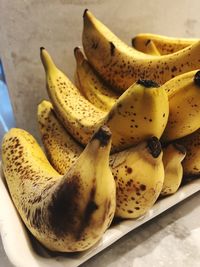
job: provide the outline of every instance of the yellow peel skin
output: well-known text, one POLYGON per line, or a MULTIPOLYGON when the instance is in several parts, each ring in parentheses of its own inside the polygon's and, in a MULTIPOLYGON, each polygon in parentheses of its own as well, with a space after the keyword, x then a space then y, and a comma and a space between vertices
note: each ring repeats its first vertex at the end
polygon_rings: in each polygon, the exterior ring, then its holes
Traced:
POLYGON ((82 144, 86 145, 95 131, 99 128, 101 122, 107 113, 97 108, 88 101, 71 82, 55 65, 51 57, 47 51, 43 48, 41 48, 41 58, 46 74, 47 90, 53 106, 57 115, 65 127, 70 133, 73 137, 77 139, 82 144))
MULTIPOLYGON (((149 142, 154 145, 150 146, 151 150, 148 147, 148 142, 145 141, 137 146, 136 147, 127 149, 121 152, 110 155, 110 165, 112 173, 115 179, 117 190, 117 206, 115 215, 124 218, 135 218, 140 216, 146 212, 151 208, 154 202, 155 202, 161 191, 164 178, 164 172, 162 160, 162 153, 159 141, 155 138, 153 138, 154 142, 149 142)), ((73 148, 77 147, 76 149, 72 150, 70 154, 65 150, 63 151, 61 136, 65 141, 68 137, 68 133, 61 130, 60 123, 55 117, 54 124, 54 135, 52 130, 49 133, 49 140, 54 139, 53 144, 57 145, 57 153, 54 153, 54 147, 52 146, 52 142, 43 142, 45 150, 52 152, 49 159, 56 170, 63 171, 60 173, 65 173, 65 167, 68 168, 68 157, 75 158, 73 157, 78 157, 80 152, 77 152, 82 148, 72 139, 68 139, 68 146, 73 148)), ((47 123, 44 127, 48 127, 47 123)))
POLYGON ((82 38, 84 51, 90 63, 103 79, 109 83, 114 88, 124 91, 136 81, 139 79, 148 79, 153 80, 160 84, 164 84, 165 82, 178 75, 198 68, 200 63, 200 41, 197 42, 173 54, 162 56, 154 56, 145 54, 141 52, 136 52, 136 49, 129 47, 116 37, 105 25, 95 18, 93 14, 87 10, 86 10, 83 17, 84 23, 82 38))
POLYGON ((107 118, 106 123, 111 130, 113 134, 112 143, 112 151, 119 151, 143 141, 152 136, 160 138, 166 126, 168 118, 169 110, 169 104, 167 95, 164 89, 153 82, 144 80, 140 80, 134 84, 121 95, 111 110, 108 114, 107 118))
POLYGON ((3 170, 12 199, 23 221, 32 234, 47 248, 54 251, 69 252, 82 251, 88 249, 98 241, 109 226, 115 213, 116 201, 116 189, 114 180, 109 167, 109 156, 111 144, 111 135, 107 127, 103 127, 96 133, 78 158, 65 175, 59 175, 49 163, 41 149, 34 138, 24 130, 13 128, 4 136, 2 146, 2 160, 3 170))
POLYGON ((190 134, 198 129, 200 125, 199 121, 200 113, 200 71, 194 71, 178 76, 173 79, 165 84, 164 87, 168 92, 169 104, 169 118, 164 132, 162 138, 164 142, 175 140, 190 134))
POLYGON ((121 150, 127 147, 137 144, 148 137, 153 136, 160 138, 166 125, 169 111, 168 97, 164 89, 151 81, 139 81, 131 86, 130 88, 119 97, 109 112, 105 112, 92 105, 68 79, 64 74, 62 74, 54 64, 48 53, 45 49, 41 49, 41 56, 47 75, 47 88, 56 114, 67 130, 79 143, 86 145, 92 135, 100 126, 105 124, 108 125, 112 133, 112 152, 121 150))
POLYGON ((86 58, 84 56, 80 48, 76 47, 74 50, 75 57, 76 61, 76 77, 77 85, 76 83, 77 88, 79 88, 82 94, 94 105, 102 110, 107 111, 109 111, 112 107, 116 101, 119 96, 119 95, 110 88, 103 83, 103 81, 96 74, 86 58))
MULTIPOLYGON (((143 52, 150 55, 159 56, 161 55, 154 42, 155 41, 149 40, 148 40, 145 45, 145 51, 141 51, 143 52)), ((138 49, 139 51, 141 50, 139 49, 138 49)))
POLYGON ((177 142, 185 147, 187 152, 186 156, 183 161, 182 166, 183 164, 183 169, 184 177, 187 178, 191 178, 200 177, 200 127, 198 130, 191 134, 185 137, 178 140, 177 141, 177 142))
POLYGON ((181 184, 183 176, 183 171, 182 162, 186 155, 186 151, 184 147, 175 143, 167 146, 168 147, 163 148, 163 155, 164 173, 165 171, 163 187, 160 196, 165 196, 173 194, 178 190, 181 184))
POLYGON ((66 134, 66 130, 61 123, 59 123, 52 105, 49 101, 44 100, 38 105, 37 116, 38 124, 40 135, 46 151, 47 156, 52 165, 57 171, 59 173, 64 175, 68 170, 75 162, 83 150, 82 146, 78 145, 70 134, 66 134), (58 145, 59 142, 59 147, 58 145))
POLYGON ((165 55, 169 54, 174 53, 184 48, 193 44, 198 41, 199 41, 199 39, 185 38, 178 38, 161 35, 149 33, 140 33, 135 36, 132 40, 132 46, 140 51, 145 53, 149 53, 148 48, 148 44, 151 40, 154 43, 160 55, 165 55))
POLYGON ((118 153, 113 154, 110 160, 110 164, 112 171, 116 184, 117 196, 116 194, 117 202, 116 212, 115 216, 123 218, 137 218, 145 214, 153 205, 156 201, 160 194, 163 185, 164 177, 164 169, 162 161, 162 153, 161 149, 160 144, 157 138, 152 138, 147 141, 145 141, 134 147, 118 153))

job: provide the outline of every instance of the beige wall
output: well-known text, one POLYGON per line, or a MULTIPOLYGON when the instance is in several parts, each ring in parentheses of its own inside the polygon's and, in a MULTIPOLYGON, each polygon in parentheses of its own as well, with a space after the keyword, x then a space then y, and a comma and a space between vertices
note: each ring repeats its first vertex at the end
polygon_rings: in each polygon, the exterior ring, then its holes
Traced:
POLYGON ((152 32, 174 36, 193 37, 200 37, 200 15, 199 17, 200 4, 200 0, 170 0, 166 1, 152 0, 151 1, 145 0, 126 0, 122 1, 116 0, 85 0, 81 1, 75 0, 44 1, 32 0, 0 0, 0 53, 3 59, 8 83, 13 104, 18 127, 22 127, 38 137, 36 118, 37 103, 47 96, 45 88, 45 80, 43 68, 40 62, 39 53, 39 47, 44 46, 49 50, 57 64, 70 78, 72 78, 75 66, 73 51, 74 46, 81 45, 82 19, 82 15, 85 8, 89 9, 124 41, 130 44, 131 37, 140 32, 152 32))

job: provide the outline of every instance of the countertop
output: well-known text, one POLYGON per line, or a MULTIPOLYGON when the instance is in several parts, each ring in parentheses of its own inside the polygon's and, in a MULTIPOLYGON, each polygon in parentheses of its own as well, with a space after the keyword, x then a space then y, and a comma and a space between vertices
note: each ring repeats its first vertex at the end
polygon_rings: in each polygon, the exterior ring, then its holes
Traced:
MULTIPOLYGON (((18 127, 29 130, 36 138, 40 137, 37 130, 36 115, 37 105, 43 98, 47 98, 44 73, 39 57, 39 47, 43 46, 47 48, 60 68, 72 79, 75 66, 73 51, 75 46, 81 45, 82 17, 84 9, 88 8, 124 41, 130 44, 133 36, 140 32, 149 32, 184 37, 200 37, 199 0, 176 0, 163 1, 155 0, 149 1, 143 0, 139 1, 101 0, 61 0, 55 1, 13 0, 0 0, 0 7, 1 12, 0 21, 0 53, 4 66, 8 85, 18 127)), ((163 266, 190 267, 200 266, 200 192, 196 194, 154 219, 133 231, 99 254, 82 265, 82 267, 105 267, 121 266, 128 267, 159 267, 163 266)), ((0 244, 0 267, 6 267, 11 266, 0 244)))

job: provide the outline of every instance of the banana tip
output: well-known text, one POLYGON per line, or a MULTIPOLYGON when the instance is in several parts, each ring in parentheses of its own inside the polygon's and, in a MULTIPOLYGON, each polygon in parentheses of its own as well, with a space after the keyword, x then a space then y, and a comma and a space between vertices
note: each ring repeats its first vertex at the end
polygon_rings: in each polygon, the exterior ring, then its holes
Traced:
POLYGON ((153 88, 161 86, 160 85, 154 81, 152 80, 139 79, 137 82, 137 84, 139 84, 147 88, 153 88))
POLYGON ((200 71, 197 71, 194 77, 194 81, 196 85, 200 87, 200 71))
POLYGON ((84 18, 88 10, 87 7, 84 11, 83 15, 83 19, 84 18))
POLYGON ((111 138, 111 132, 109 128, 105 125, 101 127, 100 128, 94 135, 93 134, 92 140, 96 139, 99 140, 100 144, 101 147, 102 145, 102 147, 107 145, 109 142, 111 138))
POLYGON ((147 142, 147 146, 151 155, 155 158, 159 157, 160 154, 162 150, 161 144, 158 138, 154 136, 150 138, 147 142))
POLYGON ((131 41, 133 47, 135 47, 135 37, 133 37, 131 41))

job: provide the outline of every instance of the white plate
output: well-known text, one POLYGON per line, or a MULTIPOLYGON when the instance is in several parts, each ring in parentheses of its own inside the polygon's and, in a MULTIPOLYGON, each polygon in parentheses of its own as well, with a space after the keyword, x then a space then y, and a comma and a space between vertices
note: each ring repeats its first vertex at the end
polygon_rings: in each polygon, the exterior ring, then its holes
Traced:
POLYGON ((100 242, 90 249, 85 252, 77 253, 64 253, 54 254, 50 253, 39 244, 28 232, 21 221, 14 207, 4 182, 4 178, 2 174, 0 176, 0 231, 4 248, 9 260, 17 267, 27 267, 27 262, 29 267, 76 267, 115 242, 129 232, 170 208, 193 194, 200 190, 200 179, 193 181, 186 185, 182 186, 176 194, 158 201, 148 213, 140 219, 134 220, 125 220, 116 224, 107 230, 100 242))

